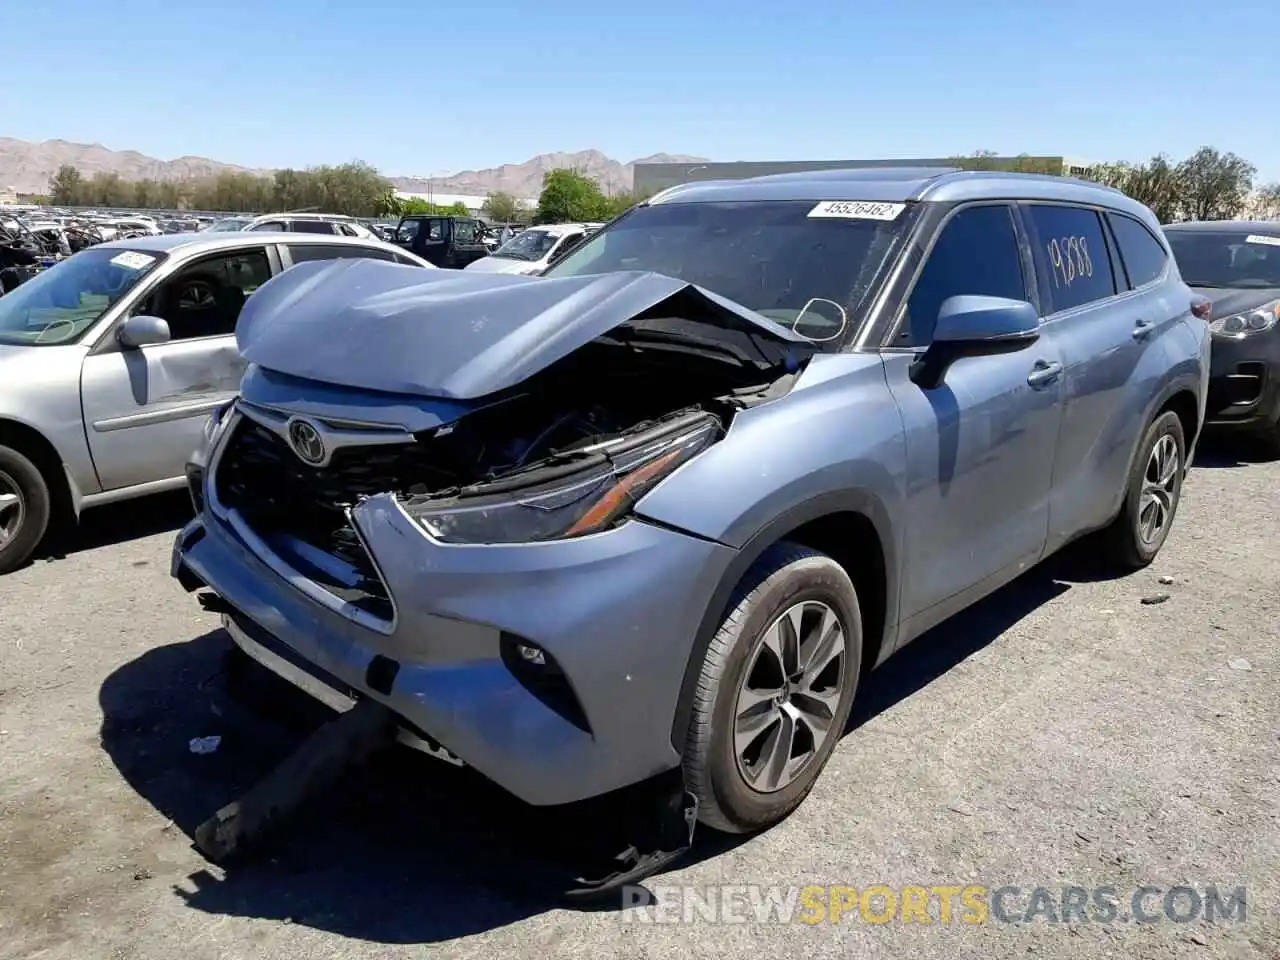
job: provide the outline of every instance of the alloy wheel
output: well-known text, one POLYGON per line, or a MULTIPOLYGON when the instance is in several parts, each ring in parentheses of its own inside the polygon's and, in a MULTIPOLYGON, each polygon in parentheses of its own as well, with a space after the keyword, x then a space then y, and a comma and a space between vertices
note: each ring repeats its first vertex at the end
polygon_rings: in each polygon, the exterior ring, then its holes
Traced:
POLYGON ((774 793, 789 786, 815 758, 828 738, 840 734, 832 728, 843 690, 847 658, 845 629, 834 609, 823 601, 808 600, 790 606, 763 632, 753 652, 737 694, 733 716, 734 750, 739 772, 750 788, 762 793, 774 793))
POLYGON ((4 547, 19 531, 25 518, 25 504, 19 485, 6 473, 0 470, 0 548, 4 547))
POLYGON ((1181 458, 1174 437, 1166 433, 1159 438, 1153 447, 1144 474, 1137 515, 1138 534, 1144 544, 1150 546, 1158 543, 1167 530, 1173 516, 1181 458))

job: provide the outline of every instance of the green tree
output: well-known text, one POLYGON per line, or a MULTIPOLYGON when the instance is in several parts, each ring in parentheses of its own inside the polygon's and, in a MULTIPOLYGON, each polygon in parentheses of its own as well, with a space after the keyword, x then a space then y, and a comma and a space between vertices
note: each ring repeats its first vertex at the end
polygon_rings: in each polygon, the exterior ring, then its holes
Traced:
POLYGON ((76 167, 69 165, 62 165, 49 181, 49 192, 55 205, 66 206, 80 205, 82 198, 83 178, 80 172, 76 167))
POLYGON ((555 169, 544 174, 542 190, 533 222, 539 224, 566 222, 592 221, 607 217, 609 210, 609 198, 604 196, 595 180, 575 170, 565 169, 555 169))
POLYGON ((1194 220, 1231 219, 1237 216, 1247 203, 1257 168, 1232 152, 1222 153, 1206 145, 1177 166, 1176 171, 1185 215, 1194 220))
POLYGON ((469 210, 463 202, 457 201, 449 205, 436 204, 421 198, 397 198, 397 204, 400 215, 423 215, 456 216, 466 217, 471 215, 469 210))
POLYGON ((1255 211, 1254 215, 1260 219, 1275 220, 1280 219, 1280 182, 1266 185, 1260 188, 1254 203, 1255 211))
POLYGON ((1053 158, 1034 157, 1024 152, 1011 159, 1000 159, 996 151, 986 150, 978 150, 967 156, 955 156, 948 159, 949 164, 963 170, 1014 172, 1047 175, 1063 175, 1062 162, 1053 158))
POLYGON ((520 202, 512 194, 501 191, 495 191, 487 195, 480 212, 490 220, 501 223, 508 223, 515 222, 521 214, 520 202))
POLYGON ((1149 207, 1162 223, 1174 222, 1182 217, 1184 206, 1184 188, 1178 166, 1172 164, 1167 156, 1160 154, 1145 163, 1112 162, 1096 164, 1089 171, 1087 178, 1118 190, 1149 207))

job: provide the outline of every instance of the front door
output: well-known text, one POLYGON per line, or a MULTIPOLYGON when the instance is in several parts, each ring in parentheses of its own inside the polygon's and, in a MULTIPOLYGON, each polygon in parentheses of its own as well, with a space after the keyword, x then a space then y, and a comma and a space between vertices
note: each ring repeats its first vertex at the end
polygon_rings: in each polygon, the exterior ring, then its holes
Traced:
POLYGON ((82 398, 87 436, 100 483, 105 491, 182 476, 185 462, 199 442, 205 417, 214 407, 236 396, 244 368, 234 337, 235 325, 247 296, 270 278, 272 270, 266 247, 256 246, 203 258, 186 265, 145 292, 129 314, 158 316, 168 321, 170 342, 126 350, 110 335, 85 359, 82 374, 82 398))
POLYGON ((953 295, 984 295, 1026 300, 1033 298, 1011 208, 1004 203, 965 207, 946 222, 915 284, 891 346, 898 348, 885 354, 889 386, 902 413, 906 435, 905 574, 901 597, 902 613, 922 629, 951 613, 954 606, 1038 561, 1046 542, 1052 474, 1062 413, 1062 360, 1052 338, 1045 335, 1024 349, 1010 353, 960 358, 948 369, 940 386, 925 390, 909 378, 911 363, 930 342, 941 303, 953 295))

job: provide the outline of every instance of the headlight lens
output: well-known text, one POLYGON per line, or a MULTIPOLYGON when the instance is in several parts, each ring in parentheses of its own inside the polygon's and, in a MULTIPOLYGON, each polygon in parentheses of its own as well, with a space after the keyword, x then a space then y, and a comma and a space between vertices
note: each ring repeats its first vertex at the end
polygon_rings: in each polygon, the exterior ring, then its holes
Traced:
POLYGON ((517 476, 460 490, 455 495, 412 498, 402 503, 407 513, 421 523, 432 536, 445 542, 465 544, 522 543, 575 537, 606 529, 626 514, 647 491, 718 438, 720 423, 708 415, 697 414, 674 421, 669 427, 634 440, 611 443, 559 462, 554 458, 517 476))
POLYGON ((1280 300, 1276 300, 1255 309, 1213 320, 1210 325, 1212 332, 1235 337, 1241 337, 1260 333, 1275 327, 1280 320, 1280 300))

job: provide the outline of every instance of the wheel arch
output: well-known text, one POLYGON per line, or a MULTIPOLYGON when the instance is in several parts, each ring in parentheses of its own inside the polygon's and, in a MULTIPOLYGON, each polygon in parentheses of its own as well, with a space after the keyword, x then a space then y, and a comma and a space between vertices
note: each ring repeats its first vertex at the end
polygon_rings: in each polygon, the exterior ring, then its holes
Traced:
POLYGON ((779 514, 747 540, 723 574, 704 611, 685 668, 671 734, 672 744, 682 755, 692 716, 694 695, 705 654, 732 602, 737 588, 750 566, 770 547, 783 540, 799 543, 827 554, 847 571, 854 583, 862 610, 864 640, 863 669, 870 669, 893 650, 892 633, 897 623, 898 579, 897 553, 888 511, 874 495, 857 489, 819 495, 779 514))
POLYGON ((49 488, 55 517, 64 517, 74 515, 76 502, 61 454, 49 439, 37 429, 22 421, 9 417, 0 416, 0 445, 10 447, 30 459, 40 472, 49 488))

